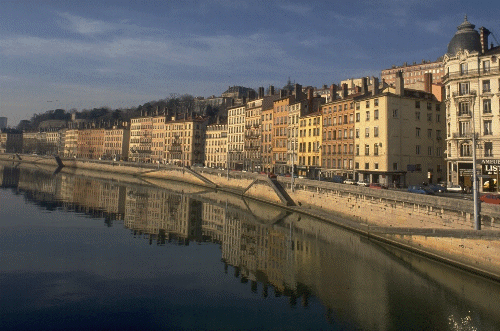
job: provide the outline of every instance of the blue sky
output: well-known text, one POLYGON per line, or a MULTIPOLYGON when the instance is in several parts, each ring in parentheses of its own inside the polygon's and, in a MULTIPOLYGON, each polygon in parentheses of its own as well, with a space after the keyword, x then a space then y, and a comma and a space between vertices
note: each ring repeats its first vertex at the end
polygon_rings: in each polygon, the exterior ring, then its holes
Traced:
POLYGON ((52 1, 0 0, 0 116, 9 117, 9 125, 16 125, 21 119, 28 119, 34 114, 57 108, 81 110, 104 106, 113 108, 137 106, 148 101, 163 99, 174 93, 202 96, 219 95, 231 85, 241 85, 254 88, 272 85, 283 87, 288 78, 303 85, 319 86, 354 77, 379 75, 381 70, 405 62, 435 60, 446 52, 447 45, 466 13, 475 27, 485 26, 500 39, 499 2, 443 1, 412 0, 352 1, 242 1, 238 0, 184 1, 70 1, 52 1))

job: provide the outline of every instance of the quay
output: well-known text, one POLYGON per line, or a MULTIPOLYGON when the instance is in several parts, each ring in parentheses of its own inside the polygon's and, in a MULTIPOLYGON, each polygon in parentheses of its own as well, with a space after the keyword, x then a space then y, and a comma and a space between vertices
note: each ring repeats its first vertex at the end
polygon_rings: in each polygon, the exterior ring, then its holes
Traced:
POLYGON ((0 154, 0 162, 26 163, 46 169, 50 169, 68 173, 75 173, 96 178, 121 179, 161 186, 160 181, 175 181, 179 190, 200 187, 199 192, 215 192, 219 191, 275 205, 288 210, 319 218, 324 222, 307 222, 306 218, 294 225, 311 233, 320 233, 332 224, 360 234, 371 240, 400 249, 412 251, 423 257, 441 262, 496 281, 500 281, 500 206, 482 203, 480 207, 481 230, 474 230, 473 202, 452 197, 419 195, 399 190, 379 190, 343 184, 296 178, 292 182, 291 178, 281 177, 270 179, 266 175, 237 171, 229 171, 200 167, 187 168, 175 166, 139 163, 70 159, 30 155, 0 154))

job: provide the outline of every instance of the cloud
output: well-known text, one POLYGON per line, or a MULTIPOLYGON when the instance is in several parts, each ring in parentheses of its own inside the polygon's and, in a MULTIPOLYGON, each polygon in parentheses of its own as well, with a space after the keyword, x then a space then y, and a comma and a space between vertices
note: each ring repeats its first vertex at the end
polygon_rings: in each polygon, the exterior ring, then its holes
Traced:
POLYGON ((309 14, 312 10, 312 7, 304 5, 296 4, 282 4, 278 5, 278 7, 286 11, 291 12, 298 15, 305 15, 309 14))
POLYGON ((63 26, 65 28, 73 32, 88 36, 91 35, 102 34, 109 33, 117 28, 113 25, 102 21, 89 19, 79 16, 74 15, 67 13, 56 13, 65 20, 63 26))

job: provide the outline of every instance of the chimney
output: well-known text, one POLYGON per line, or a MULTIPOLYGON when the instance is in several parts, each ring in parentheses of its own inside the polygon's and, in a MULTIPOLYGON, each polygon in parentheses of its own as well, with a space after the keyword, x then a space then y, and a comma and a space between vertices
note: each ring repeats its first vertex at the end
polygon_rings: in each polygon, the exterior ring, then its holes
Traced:
POLYGON ((424 91, 430 93, 432 93, 432 73, 425 73, 424 76, 424 91))
POLYGON ((348 94, 348 87, 347 83, 343 83, 342 86, 342 98, 345 98, 343 99, 347 98, 348 94))
POLYGON ((402 71, 397 71, 396 73, 395 86, 396 92, 395 90, 396 95, 403 96, 404 94, 404 80, 402 71))
POLYGON ((357 86, 355 86, 355 93, 357 93, 361 92, 361 87, 357 86))
POLYGON ((261 99, 264 97, 264 87, 259 87, 258 92, 258 98, 261 99))
POLYGON ((283 98, 287 96, 287 90, 282 89, 281 91, 280 89, 280 98, 283 98))
POLYGON ((294 89, 295 98, 298 100, 301 99, 302 87, 300 84, 295 84, 294 89))
POLYGON ((372 95, 378 95, 379 93, 379 81, 378 77, 372 77, 373 86, 372 89, 372 95))
POLYGON ((309 88, 307 91, 308 93, 307 98, 310 102, 313 98, 313 94, 314 92, 313 88, 309 88))
POLYGON ((336 86, 335 84, 331 84, 330 89, 330 101, 334 101, 335 100, 337 95, 336 94, 336 86))
POLYGON ((275 94, 275 90, 273 85, 272 84, 269 88, 269 95, 271 96, 275 94))
POLYGON ((368 79, 367 77, 363 77, 362 80, 362 89, 361 91, 363 95, 368 93, 368 79))
POLYGON ((242 98, 242 104, 245 105, 246 103, 247 99, 244 95, 242 98))
POLYGON ((255 89, 254 91, 253 89, 249 91, 249 95, 248 100, 249 101, 256 99, 256 94, 255 89))
POLYGON ((480 37, 481 51, 483 55, 488 49, 488 37, 490 33, 491 32, 487 29, 483 27, 482 27, 478 30, 480 30, 480 37))

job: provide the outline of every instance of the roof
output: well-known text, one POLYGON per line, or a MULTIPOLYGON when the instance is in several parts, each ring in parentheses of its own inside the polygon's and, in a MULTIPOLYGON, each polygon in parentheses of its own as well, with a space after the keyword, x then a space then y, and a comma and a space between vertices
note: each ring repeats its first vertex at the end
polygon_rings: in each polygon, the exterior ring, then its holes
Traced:
POLYGON ((475 25, 470 23, 465 15, 464 22, 457 27, 457 31, 451 40, 448 45, 447 53, 453 56, 457 54, 457 52, 464 50, 468 50, 470 52, 475 52, 473 51, 481 52, 481 46, 479 33, 474 29, 475 25))

